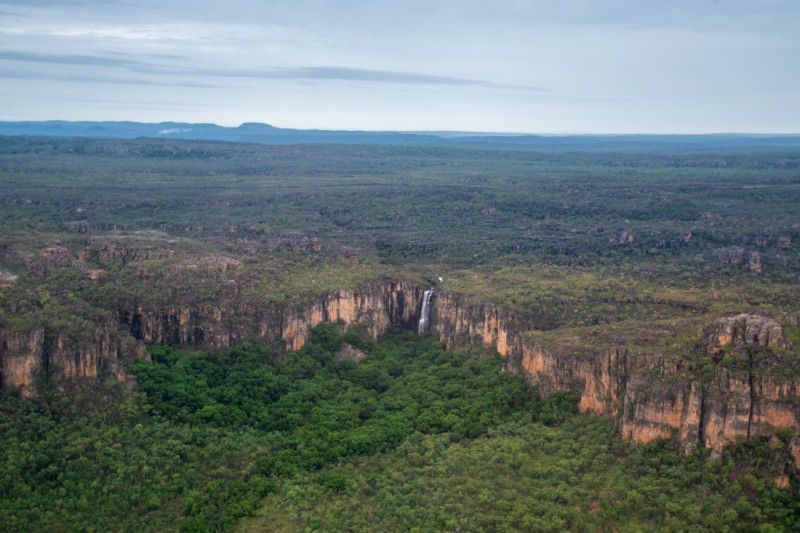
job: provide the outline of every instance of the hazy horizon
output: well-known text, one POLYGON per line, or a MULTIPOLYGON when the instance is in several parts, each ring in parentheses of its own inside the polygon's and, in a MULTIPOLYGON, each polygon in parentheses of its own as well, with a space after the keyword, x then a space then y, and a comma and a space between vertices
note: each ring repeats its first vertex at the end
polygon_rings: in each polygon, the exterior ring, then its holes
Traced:
POLYGON ((800 123, 800 75, 794 67, 800 48, 800 3, 789 0, 721 0, 650 2, 626 0, 545 2, 508 0, 492 3, 473 1, 270 1, 233 0, 222 5, 207 1, 0 0, 0 121, 48 120, 212 123, 227 126, 256 121, 284 128, 358 131, 459 132, 562 135, 577 134, 674 134, 741 133, 794 134, 800 123))
POLYGON ((255 124, 290 130, 295 129, 306 131, 328 131, 415 134, 423 135, 430 134, 453 135, 520 136, 529 135, 559 137, 582 136, 703 136, 800 136, 800 130, 784 132, 756 131, 714 131, 690 133, 672 132, 664 132, 650 133, 634 131, 611 132, 603 131, 569 131, 565 132, 531 131, 478 131, 456 130, 395 130, 386 128, 364 129, 338 128, 332 129, 315 127, 299 128, 268 122, 243 121, 224 124, 211 122, 194 122, 167 120, 153 121, 140 121, 125 119, 93 120, 84 120, 80 119, 68 120, 57 118, 50 119, 22 120, 0 120, 0 123, 38 123, 66 122, 71 123, 129 123, 147 125, 176 124, 215 126, 232 129, 251 124, 255 124))

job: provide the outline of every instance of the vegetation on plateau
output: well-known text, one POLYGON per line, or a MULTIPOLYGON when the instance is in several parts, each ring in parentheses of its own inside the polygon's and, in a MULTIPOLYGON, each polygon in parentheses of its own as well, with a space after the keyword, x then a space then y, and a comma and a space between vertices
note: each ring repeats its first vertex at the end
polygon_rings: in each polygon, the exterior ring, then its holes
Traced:
MULTIPOLYGON (((0 142, 0 273, 18 277, 0 292, 0 326, 7 329, 65 329, 121 310, 211 306, 233 308, 296 304, 341 288, 350 288, 387 277, 433 283, 442 275, 445 288, 477 302, 493 302, 514 313, 528 330, 547 331, 623 324, 629 331, 655 323, 680 339, 721 316, 749 312, 782 318, 800 309, 800 257, 796 249, 800 234, 796 206, 800 204, 800 152, 791 147, 762 150, 732 149, 722 153, 564 153, 505 149, 392 146, 268 146, 201 141, 1 137, 0 142)), ((664 349, 680 350, 680 342, 664 349)))

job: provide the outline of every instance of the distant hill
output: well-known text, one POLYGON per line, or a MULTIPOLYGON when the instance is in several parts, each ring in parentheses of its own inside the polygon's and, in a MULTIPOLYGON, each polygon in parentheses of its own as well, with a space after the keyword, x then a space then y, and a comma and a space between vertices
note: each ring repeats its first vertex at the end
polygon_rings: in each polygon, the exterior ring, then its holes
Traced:
POLYGON ((316 130, 304 130, 280 128, 261 123, 244 123, 236 127, 227 127, 205 123, 162 122, 158 123, 120 122, 21 121, 17 122, 0 122, 0 135, 129 138, 147 137, 154 138, 194 139, 277 144, 321 143, 342 144, 421 145, 442 145, 546 150, 550 151, 679 152, 693 152, 714 151, 747 147, 769 150, 791 148, 800 148, 800 134, 714 134, 692 135, 533 135, 457 132, 419 132, 316 130))

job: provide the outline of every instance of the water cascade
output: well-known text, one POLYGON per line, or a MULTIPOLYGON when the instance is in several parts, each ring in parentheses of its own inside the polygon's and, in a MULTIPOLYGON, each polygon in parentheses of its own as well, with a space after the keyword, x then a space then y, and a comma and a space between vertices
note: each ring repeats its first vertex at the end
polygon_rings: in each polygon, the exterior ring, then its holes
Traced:
POLYGON ((430 289, 423 292, 422 307, 418 327, 418 333, 421 334, 428 331, 430 324, 430 319, 431 301, 434 294, 434 289, 430 289))

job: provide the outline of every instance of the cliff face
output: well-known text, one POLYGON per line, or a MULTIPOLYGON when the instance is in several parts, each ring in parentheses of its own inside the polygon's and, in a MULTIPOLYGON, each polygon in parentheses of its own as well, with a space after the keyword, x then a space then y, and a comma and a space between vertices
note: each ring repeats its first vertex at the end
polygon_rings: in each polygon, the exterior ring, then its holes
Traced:
MULTIPOLYGON (((479 346, 494 348, 506 359, 506 369, 524 374, 545 396, 561 390, 580 391, 579 410, 613 418, 625 437, 640 444, 674 437, 687 452, 703 445, 718 453, 728 444, 753 435, 768 435, 783 427, 800 435, 800 385, 774 371, 782 358, 793 357, 776 321, 746 314, 719 320, 703 331, 693 352, 675 358, 651 353, 632 353, 624 344, 592 353, 559 351, 558 340, 550 347, 532 341, 521 334, 524 328, 511 314, 492 304, 468 304, 455 294, 436 293, 430 327, 448 347, 479 346)), ((144 309, 120 310, 116 320, 108 320, 78 339, 59 332, 37 330, 24 334, 0 332, 2 386, 28 397, 35 395, 38 383, 56 384, 105 376, 129 379, 124 370, 125 363, 138 356, 145 356, 144 343, 226 348, 256 336, 285 341, 288 350, 297 350, 305 344, 313 327, 322 321, 347 326, 357 325, 376 338, 395 323, 413 329, 419 318, 424 288, 411 282, 383 282, 356 289, 335 291, 316 302, 294 307, 242 305, 226 307, 144 309)), ((800 471, 800 440, 794 439, 788 448, 800 471)))
POLYGON ((0 370, 0 384, 4 390, 17 390, 21 397, 28 398, 34 395, 38 378, 41 374, 43 358, 44 330, 35 330, 29 333, 21 333, 3 332, 0 341, 0 359, 2 363, 0 370))
POLYGON ((122 381, 130 379, 124 367, 136 358, 148 357, 143 343, 134 339, 112 319, 99 324, 90 332, 86 332, 78 338, 57 332, 52 343, 44 353, 48 380, 57 384, 83 379, 91 379, 103 376, 114 377, 122 381))
POLYGON ((322 301, 299 311, 295 310, 287 312, 283 317, 280 329, 280 337, 286 341, 289 350, 297 350, 305 344, 313 327, 322 322, 340 323, 346 326, 359 325, 374 339, 386 331, 394 323, 410 328, 417 320, 423 291, 418 285, 402 282, 370 287, 360 291, 344 290, 335 292, 325 297, 322 301))
POLYGON ((17 391, 23 397, 34 397, 40 384, 55 386, 103 377, 115 377, 123 381, 130 378, 123 368, 136 357, 146 357, 145 343, 167 344, 177 346, 204 346, 210 348, 223 349, 257 336, 269 339, 283 339, 288 350, 298 350, 305 344, 313 327, 323 321, 346 326, 358 325, 374 338, 384 333, 393 323, 411 327, 418 317, 422 289, 414 284, 402 282, 388 282, 368 286, 357 290, 340 290, 325 296, 321 301, 298 307, 261 307, 250 305, 231 307, 171 307, 163 309, 146 309, 122 310, 117 313, 117 319, 96 324, 93 330, 81 332, 77 337, 64 332, 39 330, 25 333, 0 332, 0 370, 2 389, 17 391))
POLYGON ((707 328, 697 348, 697 357, 676 361, 661 369, 656 379, 642 380, 648 374, 642 371, 636 386, 628 386, 629 399, 624 407, 623 433, 640 442, 652 440, 640 431, 643 426, 652 428, 661 436, 676 435, 686 451, 693 450, 700 443, 717 453, 726 445, 750 436, 770 434, 779 428, 790 428, 795 433, 800 433, 800 389, 797 382, 772 371, 782 358, 789 357, 781 326, 777 322, 763 317, 745 314, 718 320, 707 328))
POLYGON ((122 382, 131 379, 125 368, 135 357, 147 357, 144 344, 134 339, 112 319, 95 325, 93 331, 85 331, 76 337, 67 333, 38 329, 28 332, 16 332, 0 331, 0 386, 5 390, 17 391, 21 397, 28 398, 36 396, 40 385, 60 387, 92 380, 102 376, 114 377, 122 382))
MULTIPOLYGON (((704 331, 695 353, 677 359, 655 354, 631 354, 625 346, 614 347, 599 354, 560 354, 525 339, 516 327, 513 317, 492 305, 463 305, 455 295, 442 294, 437 296, 433 328, 447 345, 481 345, 494 348, 506 359, 508 370, 522 373, 545 395, 561 390, 580 390, 579 410, 615 419, 622 434, 636 443, 648 443, 658 439, 675 438, 686 451, 692 451, 701 443, 718 455, 727 444, 755 435, 768 435, 780 428, 787 428, 800 435, 800 387, 796 381, 775 376, 771 371, 785 345, 780 324, 772 320, 752 315, 741 315, 719 320, 704 331)), ((797 467, 800 471, 800 440, 795 439, 789 446, 797 467)))
POLYGON ((385 332, 393 323, 410 327, 417 319, 422 291, 418 285, 404 282, 388 282, 368 286, 355 290, 340 290, 324 296, 321 300, 297 307, 285 306, 272 306, 260 307, 248 304, 224 307, 174 307, 163 309, 138 309, 120 312, 120 320, 129 326, 134 336, 148 343, 179 345, 199 345, 215 348, 226 348, 254 337, 285 340, 288 350, 298 350, 305 344, 312 328, 321 322, 341 323, 345 326, 358 325, 374 338, 385 332))
POLYGON ((214 349, 224 349, 254 337, 284 340, 288 350, 298 350, 306 343, 312 328, 321 322, 329 322, 347 327, 357 325, 375 339, 394 324, 412 327, 417 319, 423 291, 418 285, 404 282, 387 282, 375 284, 355 290, 341 290, 327 295, 319 301, 298 307, 242 305, 238 306, 182 307, 124 310, 118 311, 116 319, 96 324, 93 330, 70 335, 62 331, 48 331, 41 329, 25 333, 0 332, 0 383, 3 389, 16 391, 23 397, 34 397, 40 384, 53 386, 91 380, 100 377, 115 377, 123 381, 130 378, 123 368, 136 357, 146 357, 145 343, 166 344, 177 346, 201 346, 214 349))

